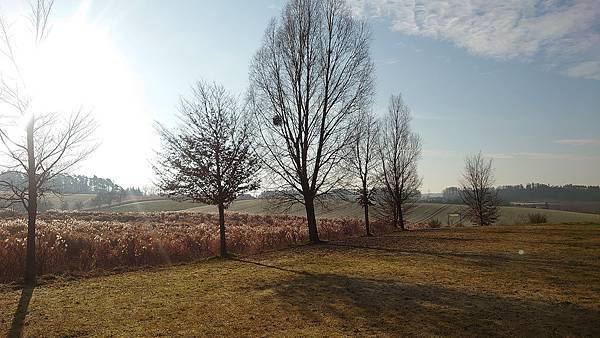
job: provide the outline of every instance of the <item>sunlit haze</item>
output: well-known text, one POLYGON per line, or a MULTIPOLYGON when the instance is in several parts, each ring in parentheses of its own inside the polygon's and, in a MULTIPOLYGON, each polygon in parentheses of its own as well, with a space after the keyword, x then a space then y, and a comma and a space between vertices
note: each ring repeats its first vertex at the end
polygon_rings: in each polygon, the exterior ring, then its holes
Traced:
POLYGON ((600 0, 0 0, 0 337, 264 337, 396 337, 413 336, 436 337, 600 337, 600 27, 600 0))
MULTIPOLYGON (((407 18, 412 9, 401 2, 352 1, 357 13, 371 23, 373 35, 372 53, 376 68, 377 93, 373 107, 379 115, 384 114, 390 94, 401 92, 413 115, 413 129, 424 137, 423 155, 420 165, 424 193, 441 191, 444 187, 456 185, 466 155, 481 151, 495 160, 497 185, 536 182, 555 184, 600 184, 600 33, 598 24, 600 5, 595 1, 581 1, 570 7, 549 4, 543 10, 519 0, 493 16, 481 9, 491 21, 508 23, 517 12, 528 19, 499 33, 486 31, 483 23, 467 11, 458 13, 470 26, 444 19, 444 14, 431 5, 427 31, 407 18), (561 24, 539 34, 551 18, 561 24), (568 45, 572 47, 569 53, 560 51, 568 45)), ((180 96, 188 94, 191 84, 201 79, 218 81, 241 96, 248 86, 248 67, 252 56, 260 45, 265 28, 272 17, 278 15, 283 2, 270 0, 251 1, 57 1, 50 22, 52 30, 35 56, 22 42, 31 33, 26 20, 27 5, 25 1, 3 0, 0 9, 11 22, 23 66, 23 77, 36 109, 69 113, 81 109, 92 112, 100 124, 97 136, 102 146, 76 169, 76 173, 110 178, 124 186, 148 186, 153 180, 150 164, 159 143, 153 122, 173 123, 180 96)))

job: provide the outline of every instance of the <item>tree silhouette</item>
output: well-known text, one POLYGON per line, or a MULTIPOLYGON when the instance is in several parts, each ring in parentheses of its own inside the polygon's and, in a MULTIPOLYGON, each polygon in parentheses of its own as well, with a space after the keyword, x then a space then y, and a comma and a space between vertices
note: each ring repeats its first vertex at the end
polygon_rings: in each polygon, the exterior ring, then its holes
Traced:
POLYGON ((227 256, 224 210, 239 195, 258 188, 259 184, 256 175, 259 169, 259 161, 254 151, 250 121, 244 114, 235 97, 226 91, 221 85, 199 81, 193 89, 193 96, 189 99, 182 99, 179 115, 179 125, 172 130, 158 124, 158 130, 161 136, 163 145, 156 163, 153 167, 158 177, 157 185, 165 194, 178 199, 185 199, 218 206, 220 234, 220 256, 227 256))
MULTIPOLYGON (((0 156, 4 174, 0 179, 0 202, 4 208, 20 203, 28 213, 27 251, 26 256, 25 283, 33 286, 36 281, 36 223, 39 198, 46 193, 54 191, 49 183, 58 176, 68 171, 87 157, 96 149, 97 145, 91 138, 97 125, 91 115, 80 110, 65 117, 59 114, 34 111, 31 105, 33 98, 28 95, 27 86, 20 75, 22 70, 12 41, 8 23, 0 16, 0 55, 4 56, 12 67, 16 76, 0 78, 0 102, 8 106, 11 112, 3 113, 0 117, 0 146, 2 150, 0 156), (25 121, 25 131, 19 127, 19 121, 25 121), (10 77, 15 81, 9 82, 10 77)), ((39 0, 31 4, 31 22, 33 27, 34 37, 33 41, 36 47, 44 40, 48 32, 48 20, 54 1, 39 0)))
POLYGON ((383 216, 395 226, 405 230, 405 214, 413 208, 420 195, 419 188, 422 182, 418 175, 417 168, 417 163, 421 155, 421 138, 410 129, 410 110, 400 95, 391 97, 388 113, 383 122, 382 127, 379 150, 381 163, 380 183, 382 187, 382 191, 378 196, 383 216))
POLYGON ((274 182, 289 201, 304 204, 306 212, 310 242, 319 242, 314 203, 322 196, 329 193, 347 177, 347 171, 341 169, 343 160, 350 148, 354 136, 353 121, 370 105, 373 93, 373 65, 369 52, 370 35, 367 25, 355 19, 344 0, 291 0, 284 8, 280 18, 272 21, 265 33, 263 45, 256 54, 251 65, 249 98, 260 129, 259 148, 264 165, 274 174, 274 182))
POLYGON ((360 185, 358 192, 357 202, 364 209, 364 218, 366 235, 371 236, 369 221, 369 206, 374 205, 375 200, 374 196, 375 190, 373 186, 377 168, 381 164, 380 159, 377 153, 377 148, 379 145, 379 123, 373 113, 366 113, 358 122, 356 126, 356 134, 352 144, 352 150, 347 159, 349 168, 360 181, 360 185))
POLYGON ((482 226, 493 224, 498 218, 498 201, 496 193, 493 187, 494 181, 492 159, 486 160, 480 151, 477 155, 470 156, 465 159, 465 167, 461 182, 460 195, 463 203, 467 205, 467 212, 465 216, 474 223, 482 226))

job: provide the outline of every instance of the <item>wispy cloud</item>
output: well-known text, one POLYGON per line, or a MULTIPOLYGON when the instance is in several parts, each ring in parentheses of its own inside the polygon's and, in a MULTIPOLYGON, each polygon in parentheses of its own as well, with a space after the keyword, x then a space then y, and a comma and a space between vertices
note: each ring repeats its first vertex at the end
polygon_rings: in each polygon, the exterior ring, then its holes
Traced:
POLYGON ((407 34, 448 40, 474 54, 501 59, 513 59, 536 60, 568 76, 600 80, 600 1, 596 0, 562 1, 558 0, 507 0, 503 1, 487 0, 478 1, 448 0, 349 0, 356 13, 367 16, 382 16, 390 19, 394 30, 407 34))
MULTIPOLYGON (((567 153, 530 152, 508 152, 506 153, 485 153, 484 156, 496 160, 540 160, 563 161, 600 161, 600 155, 591 155, 567 153)), ((433 158, 463 158, 469 154, 453 150, 445 149, 433 149, 423 149, 423 153, 424 157, 433 158)))
POLYGON ((563 139, 555 141, 555 143, 566 145, 579 146, 600 146, 600 139, 563 139))
POLYGON ((568 68, 563 71, 564 74, 573 77, 585 77, 597 80, 600 80, 600 61, 589 61, 585 62, 582 62, 568 68))
POLYGON ((541 160, 547 160, 570 161, 596 161, 600 160, 600 156, 588 155, 573 154, 555 153, 531 152, 516 152, 512 153, 505 153, 487 154, 485 155, 494 159, 518 159, 541 160))

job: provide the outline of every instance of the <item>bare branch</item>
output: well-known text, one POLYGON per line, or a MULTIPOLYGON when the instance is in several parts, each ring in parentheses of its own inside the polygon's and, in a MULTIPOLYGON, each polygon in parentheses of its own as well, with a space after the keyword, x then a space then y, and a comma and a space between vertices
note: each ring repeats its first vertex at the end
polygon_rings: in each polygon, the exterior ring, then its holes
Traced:
POLYGON ((383 189, 378 196, 382 216, 398 227, 405 229, 405 214, 411 210, 420 195, 419 188, 422 182, 418 175, 417 164, 421 154, 421 140, 418 134, 411 131, 410 124, 410 111, 400 95, 391 97, 389 109, 382 128, 380 143, 378 149, 381 165, 381 171, 379 175, 379 183, 383 189))
POLYGON ((193 98, 182 100, 178 118, 180 122, 176 129, 170 130, 159 124, 156 126, 163 140, 162 150, 158 155, 159 159, 153 167, 159 179, 156 183, 163 192, 174 198, 192 200, 214 205, 229 205, 236 197, 245 192, 255 190, 259 182, 255 179, 259 160, 254 152, 250 121, 245 117, 235 98, 219 85, 199 81, 193 89, 193 98))
POLYGON ((492 160, 486 160, 483 156, 480 151, 477 155, 470 156, 465 159, 465 167, 462 178, 460 182, 461 186, 459 192, 462 202, 467 205, 467 211, 466 218, 479 225, 490 225, 497 221, 499 215, 497 193, 493 187, 494 179, 492 160))
MULTIPOLYGON (((354 136, 353 122, 371 103, 373 92, 373 65, 369 53, 370 34, 365 23, 355 20, 344 0, 291 0, 282 11, 280 18, 273 20, 266 30, 262 46, 256 54, 251 65, 251 84, 249 98, 257 123, 260 127, 259 148, 265 167, 269 168, 285 190, 293 190, 301 196, 307 212, 311 241, 318 241, 314 208, 315 199, 331 191, 346 179, 347 172, 341 164, 349 151, 354 136)), ((292 195, 289 202, 298 202, 297 194, 292 195)))

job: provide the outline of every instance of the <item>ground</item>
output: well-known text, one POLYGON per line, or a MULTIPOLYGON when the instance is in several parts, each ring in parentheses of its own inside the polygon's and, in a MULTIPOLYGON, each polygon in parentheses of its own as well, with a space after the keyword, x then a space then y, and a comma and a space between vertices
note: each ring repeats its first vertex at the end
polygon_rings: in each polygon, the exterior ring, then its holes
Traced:
POLYGON ((538 226, 498 226, 486 228, 463 228, 401 232, 380 237, 358 238, 318 245, 299 246, 288 250, 226 260, 214 259, 190 264, 74 280, 54 280, 32 290, 4 287, 0 292, 0 337, 8 332, 28 336, 139 336, 143 335, 186 336, 338 336, 343 335, 366 336, 446 336, 600 336, 600 225, 542 225, 538 226))
MULTIPOLYGON (((554 223, 573 222, 600 222, 600 214, 582 213, 558 210, 540 209, 520 207, 513 207, 501 206, 499 224, 522 224, 527 222, 527 215, 531 213, 539 213, 547 216, 548 222, 554 223)), ((152 200, 132 203, 126 203, 108 208, 105 211, 123 212, 184 210, 190 212, 217 213, 216 206, 194 204, 187 202, 176 202, 168 200, 152 200)), ((243 200, 234 201, 227 209, 232 212, 255 214, 273 214, 284 213, 299 216, 305 216, 305 210, 301 204, 288 209, 279 209, 267 200, 259 199, 243 200)), ((432 219, 438 219, 443 224, 447 224, 448 214, 460 212, 465 206, 454 204, 428 203, 418 203, 416 207, 408 216, 408 220, 412 222, 426 222, 432 219)), ((317 217, 324 218, 338 218, 342 217, 363 218, 363 211, 355 201, 336 201, 324 206, 317 206, 317 217)))

